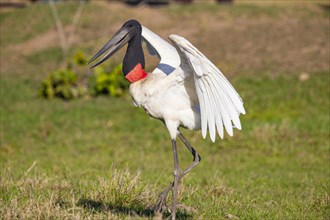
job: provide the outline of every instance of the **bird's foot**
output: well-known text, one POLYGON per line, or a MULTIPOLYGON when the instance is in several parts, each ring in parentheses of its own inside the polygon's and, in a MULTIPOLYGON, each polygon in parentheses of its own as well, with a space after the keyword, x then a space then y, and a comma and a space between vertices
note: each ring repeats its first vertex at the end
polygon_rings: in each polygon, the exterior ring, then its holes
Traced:
POLYGON ((173 187, 173 183, 171 183, 160 195, 154 209, 155 214, 156 213, 160 213, 164 211, 165 209, 166 211, 166 199, 169 192, 172 188, 173 187))
POLYGON ((167 192, 165 195, 163 191, 159 197, 154 209, 155 214, 156 213, 160 213, 165 210, 166 210, 166 205, 165 207, 166 201, 167 192))

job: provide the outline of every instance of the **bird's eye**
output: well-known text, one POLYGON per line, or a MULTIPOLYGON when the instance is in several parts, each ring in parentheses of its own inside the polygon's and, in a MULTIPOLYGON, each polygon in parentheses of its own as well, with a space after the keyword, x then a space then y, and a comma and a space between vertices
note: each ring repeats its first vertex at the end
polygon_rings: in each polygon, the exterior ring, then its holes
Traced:
POLYGON ((131 27, 134 25, 130 24, 127 26, 131 27))

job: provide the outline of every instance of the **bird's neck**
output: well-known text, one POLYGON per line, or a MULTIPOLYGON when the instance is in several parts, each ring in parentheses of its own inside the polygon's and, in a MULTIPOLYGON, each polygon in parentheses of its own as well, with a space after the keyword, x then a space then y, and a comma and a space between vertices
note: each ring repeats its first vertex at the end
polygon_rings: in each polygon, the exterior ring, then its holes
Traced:
POLYGON ((147 73, 144 71, 145 63, 141 39, 141 35, 138 35, 133 38, 130 41, 127 48, 123 63, 123 72, 125 76, 126 79, 132 83, 140 80, 146 77, 147 77, 147 73))

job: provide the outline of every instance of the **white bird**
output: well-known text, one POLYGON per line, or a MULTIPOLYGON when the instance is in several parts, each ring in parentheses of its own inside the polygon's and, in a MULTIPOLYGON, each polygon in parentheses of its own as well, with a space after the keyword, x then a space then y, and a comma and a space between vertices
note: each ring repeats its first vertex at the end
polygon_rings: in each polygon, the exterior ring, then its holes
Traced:
POLYGON ((155 212, 162 212, 168 192, 173 188, 172 220, 176 218, 177 195, 178 185, 180 181, 192 168, 198 164, 201 158, 194 148, 188 142, 179 130, 179 126, 193 130, 202 130, 202 135, 205 139, 208 131, 211 139, 214 143, 217 134, 223 139, 225 129, 229 135, 233 136, 233 127, 241 130, 239 115, 245 113, 242 99, 227 79, 216 66, 185 38, 173 34, 169 36, 173 46, 135 20, 128 20, 105 45, 101 50, 92 57, 89 63, 93 61, 109 50, 102 59, 91 67, 95 67, 110 57, 126 44, 128 45, 123 62, 123 75, 131 82, 129 90, 135 104, 143 109, 152 117, 163 121, 169 132, 172 142, 172 147, 174 159, 174 180, 160 195, 155 208, 155 212), (177 136, 181 139, 194 158, 192 164, 182 171, 179 166, 176 142, 177 136), (152 55, 156 55, 161 59, 159 64, 150 74, 144 71, 145 64, 142 41, 146 42, 148 51, 152 55))

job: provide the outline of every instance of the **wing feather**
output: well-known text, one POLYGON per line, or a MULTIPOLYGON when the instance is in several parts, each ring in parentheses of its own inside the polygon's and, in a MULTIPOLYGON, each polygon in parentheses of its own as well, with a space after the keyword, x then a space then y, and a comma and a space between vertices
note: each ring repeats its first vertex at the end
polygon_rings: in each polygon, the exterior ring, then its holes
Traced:
MULTIPOLYGON (((221 100, 217 99, 216 100, 216 108, 220 110, 220 114, 215 114, 217 130, 219 135, 222 140, 223 136, 223 129, 224 123, 223 123, 226 119, 226 112, 224 110, 223 106, 221 104, 221 100)), ((219 91, 213 91, 217 89, 214 87, 212 87, 212 92, 216 94, 217 92, 219 95, 219 91)))
POLYGON ((192 73, 199 102, 201 111, 201 128, 203 137, 205 138, 208 130, 212 141, 215 141, 216 130, 221 138, 223 138, 224 128, 231 137, 233 134, 233 126, 241 130, 241 125, 239 117, 240 114, 245 114, 245 110, 243 105, 243 101, 235 89, 217 67, 209 60, 196 48, 188 41, 182 37, 175 35, 170 35, 169 39, 172 41, 174 46, 177 50, 181 59, 181 63, 188 63, 189 65, 181 65, 181 68, 188 73, 192 73))
MULTIPOLYGON (((228 109, 228 105, 229 105, 226 99, 225 100, 225 95, 221 89, 215 85, 214 84, 213 80, 212 82, 210 82, 210 90, 213 90, 213 92, 216 98, 215 98, 219 103, 219 108, 217 108, 221 111, 219 112, 223 117, 223 123, 226 129, 227 132, 231 137, 233 134, 231 119, 230 114, 228 109)), ((209 79, 209 75, 205 76, 205 79, 211 81, 209 79)))
MULTIPOLYGON (((217 88, 217 91, 220 98, 223 98, 223 102, 226 103, 226 107, 230 116, 230 117, 233 122, 235 127, 236 127, 240 130, 241 129, 241 125, 239 119, 239 113, 235 108, 234 103, 231 99, 231 98, 230 94, 226 93, 226 91, 225 89, 221 89, 221 87, 219 87, 214 83, 213 87, 217 88)), ((217 76, 216 75, 214 76, 211 74, 207 75, 215 81, 216 81, 217 76)))
POLYGON ((201 112, 201 118, 205 119, 201 121, 201 125, 202 135, 204 139, 206 138, 207 134, 207 108, 206 101, 204 97, 205 93, 202 88, 204 86, 200 84, 195 80, 195 84, 197 95, 199 99, 200 108, 201 112))
MULTIPOLYGON (((210 91, 209 89, 205 89, 204 98, 206 100, 207 100, 208 106, 207 108, 208 112, 207 116, 208 128, 210 135, 210 136, 211 139, 214 143, 216 134, 215 125, 215 117, 214 110, 216 110, 214 104, 214 99, 213 95, 210 91)), ((209 83, 206 81, 202 81, 201 84, 204 84, 204 88, 205 87, 209 87, 209 85, 205 85, 209 83)))

